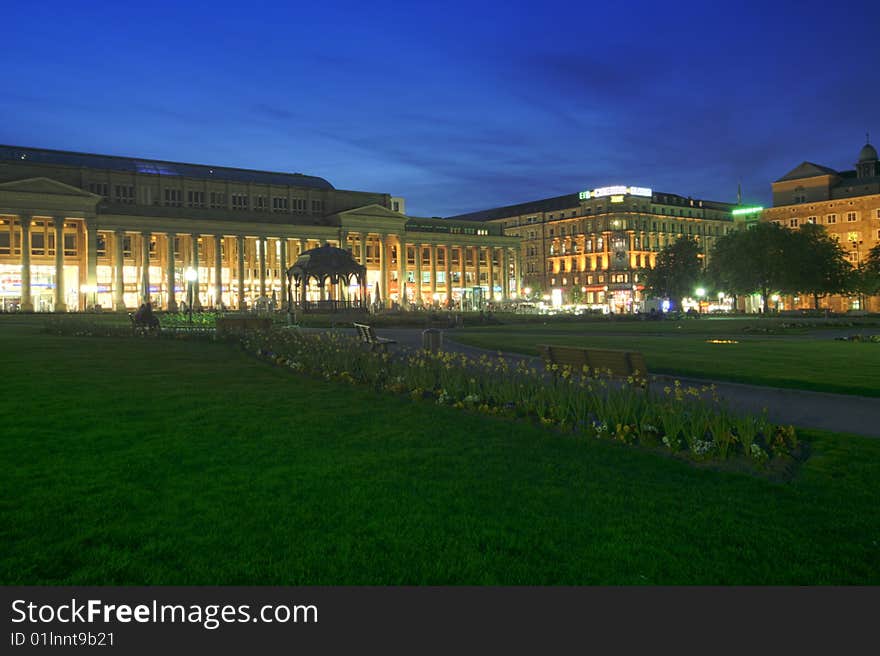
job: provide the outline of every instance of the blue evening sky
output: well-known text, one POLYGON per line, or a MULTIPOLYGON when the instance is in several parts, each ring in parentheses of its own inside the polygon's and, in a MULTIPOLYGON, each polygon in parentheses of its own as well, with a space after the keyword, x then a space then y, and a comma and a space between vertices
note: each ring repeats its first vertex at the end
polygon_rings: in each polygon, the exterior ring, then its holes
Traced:
POLYGON ((0 143, 322 175, 338 188, 383 192, 406 197, 410 215, 444 216, 615 184, 630 184, 708 199, 733 201, 741 178, 746 201, 769 203, 770 183, 805 159, 839 169, 851 168, 870 128, 875 146, 880 139, 880 3, 855 0, 833 6, 825 2, 517 2, 167 2, 11 2, 4 9, 0 143))

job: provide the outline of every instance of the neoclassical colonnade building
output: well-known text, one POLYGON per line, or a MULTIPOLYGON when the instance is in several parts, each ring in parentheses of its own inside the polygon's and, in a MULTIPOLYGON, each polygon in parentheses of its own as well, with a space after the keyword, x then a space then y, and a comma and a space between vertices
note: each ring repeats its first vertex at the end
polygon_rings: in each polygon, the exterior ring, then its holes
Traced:
MULTIPOLYGON (((158 309, 175 310, 188 298, 186 272, 195 272, 194 306, 233 309, 251 308, 259 298, 282 300, 287 297, 285 271, 303 251, 327 243, 344 248, 367 267, 367 292, 373 300, 377 287, 382 303, 470 307, 474 299, 509 299, 520 290, 519 238, 504 235, 500 224, 411 217, 402 213, 403 201, 388 194, 335 189, 327 180, 314 176, 0 145, 0 301, 4 310, 45 311, 79 311, 94 308, 124 310, 149 300, 158 309)), ((307 290, 308 300, 319 300, 320 289, 307 290)))

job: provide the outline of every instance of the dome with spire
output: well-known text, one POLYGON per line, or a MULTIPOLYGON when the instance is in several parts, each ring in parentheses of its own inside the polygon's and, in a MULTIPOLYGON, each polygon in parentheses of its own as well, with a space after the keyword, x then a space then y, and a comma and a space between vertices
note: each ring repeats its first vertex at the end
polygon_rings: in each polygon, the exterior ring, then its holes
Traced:
POLYGON ((858 162, 865 162, 876 161, 878 158, 878 152, 870 143, 866 143, 862 148, 860 152, 858 162))

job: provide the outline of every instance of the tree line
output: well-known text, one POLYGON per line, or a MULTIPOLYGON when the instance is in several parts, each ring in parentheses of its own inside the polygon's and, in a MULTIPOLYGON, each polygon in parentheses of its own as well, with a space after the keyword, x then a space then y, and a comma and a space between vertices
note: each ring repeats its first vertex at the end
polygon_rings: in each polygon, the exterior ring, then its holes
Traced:
POLYGON ((646 290, 652 295, 669 298, 675 308, 680 310, 682 299, 693 295, 698 285, 733 295, 760 293, 764 312, 769 312, 769 297, 775 293, 786 295, 810 295, 817 310, 822 297, 837 294, 857 294, 864 296, 880 294, 880 244, 871 249, 858 267, 849 262, 847 250, 820 225, 806 224, 795 230, 786 229, 773 222, 756 224, 748 229, 735 231, 718 238, 709 253, 708 266, 704 267, 699 243, 692 237, 688 236, 664 247, 658 254, 654 268, 647 270, 644 282, 646 290))

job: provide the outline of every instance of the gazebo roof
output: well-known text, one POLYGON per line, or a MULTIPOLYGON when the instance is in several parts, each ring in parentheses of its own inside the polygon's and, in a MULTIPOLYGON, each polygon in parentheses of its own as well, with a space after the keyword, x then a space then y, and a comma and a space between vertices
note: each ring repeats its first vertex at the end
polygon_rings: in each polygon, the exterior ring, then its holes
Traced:
POLYGON ((320 279, 330 276, 351 275, 362 277, 366 275, 366 267, 358 263, 348 251, 326 244, 303 252, 292 266, 287 271, 288 278, 316 277, 320 279))

